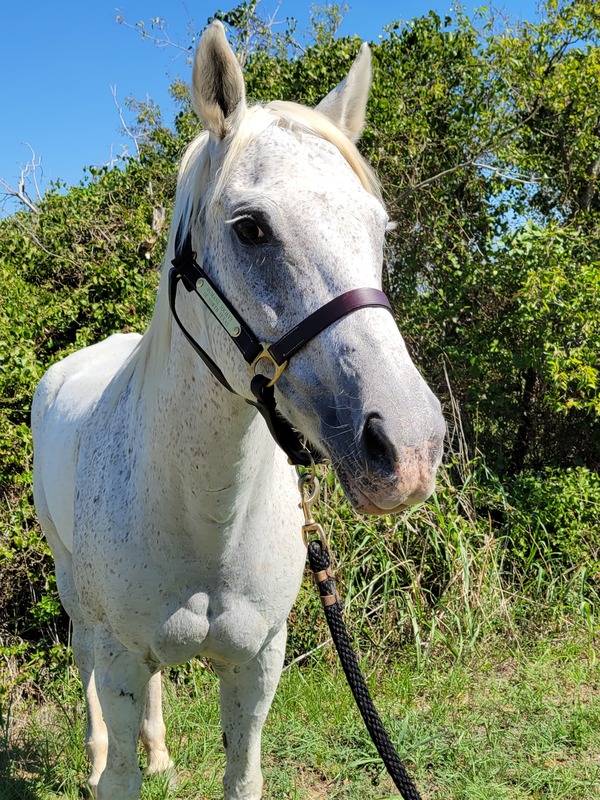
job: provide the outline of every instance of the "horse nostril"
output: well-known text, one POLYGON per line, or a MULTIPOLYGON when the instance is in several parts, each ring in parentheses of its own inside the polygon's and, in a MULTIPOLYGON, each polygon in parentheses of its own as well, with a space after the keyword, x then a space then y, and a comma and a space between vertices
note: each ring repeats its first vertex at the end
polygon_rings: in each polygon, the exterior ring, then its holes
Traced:
POLYGON ((368 460, 369 466, 375 471, 379 473, 394 473, 397 459, 397 452, 395 447, 387 436, 383 421, 378 413, 373 413, 368 416, 363 429, 362 436, 362 441, 364 452, 368 460))

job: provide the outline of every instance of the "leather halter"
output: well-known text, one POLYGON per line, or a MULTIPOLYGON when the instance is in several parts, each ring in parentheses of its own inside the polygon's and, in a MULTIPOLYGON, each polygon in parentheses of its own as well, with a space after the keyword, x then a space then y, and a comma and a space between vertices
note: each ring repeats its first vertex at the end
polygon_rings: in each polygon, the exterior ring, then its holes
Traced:
POLYGON ((250 388, 256 400, 245 400, 262 414, 275 441, 284 450, 291 464, 306 466, 325 460, 312 444, 305 442, 301 436, 277 410, 274 392, 274 385, 285 369, 290 358, 307 343, 332 324, 357 309, 378 306, 392 311, 388 298, 382 291, 374 288, 353 289, 333 299, 311 314, 274 343, 261 342, 196 261, 189 231, 182 244, 179 230, 176 239, 176 254, 169 272, 169 304, 174 318, 187 340, 218 381, 230 392, 236 394, 219 367, 186 329, 176 311, 177 284, 181 281, 189 293, 194 290, 237 346, 248 365, 250 373, 250 388), (272 378, 256 372, 257 366, 266 358, 275 370, 272 378))

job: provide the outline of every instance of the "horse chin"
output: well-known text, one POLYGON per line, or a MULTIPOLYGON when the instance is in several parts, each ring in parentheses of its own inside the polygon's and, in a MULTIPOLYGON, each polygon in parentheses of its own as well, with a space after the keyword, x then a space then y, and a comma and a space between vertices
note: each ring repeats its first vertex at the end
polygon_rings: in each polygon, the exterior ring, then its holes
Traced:
POLYGON ((373 516, 377 516, 394 515, 409 508, 409 504, 401 504, 389 509, 383 509, 373 504, 368 498, 364 497, 365 499, 356 504, 352 503, 354 510, 358 513, 373 516))
POLYGON ((402 503, 386 508, 381 507, 377 505, 363 492, 352 482, 338 474, 338 478, 346 496, 355 511, 362 514, 377 516, 390 515, 398 513, 407 509, 410 504, 402 503))
POLYGON ((359 485, 359 481, 338 466, 336 472, 337 476, 347 498, 355 511, 363 514, 375 516, 392 515, 404 511, 410 507, 425 501, 430 495, 432 490, 417 491, 407 496, 398 495, 396 491, 390 493, 389 498, 382 497, 380 492, 376 493, 380 496, 376 498, 359 485))

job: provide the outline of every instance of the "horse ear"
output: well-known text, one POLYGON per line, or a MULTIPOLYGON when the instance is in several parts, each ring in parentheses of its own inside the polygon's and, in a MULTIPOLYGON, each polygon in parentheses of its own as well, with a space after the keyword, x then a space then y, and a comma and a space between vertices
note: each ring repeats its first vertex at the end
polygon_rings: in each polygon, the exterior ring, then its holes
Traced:
POLYGON ((231 128, 235 112, 245 108, 245 86, 241 68, 232 50, 227 42, 223 25, 220 21, 214 21, 205 31, 200 40, 195 56, 192 79, 192 104, 203 126, 220 139, 224 138, 231 128))
POLYGON ((316 110, 324 114, 354 142, 358 140, 364 126, 367 102, 371 85, 371 52, 367 43, 363 42, 356 58, 346 78, 340 83, 316 106, 316 110))

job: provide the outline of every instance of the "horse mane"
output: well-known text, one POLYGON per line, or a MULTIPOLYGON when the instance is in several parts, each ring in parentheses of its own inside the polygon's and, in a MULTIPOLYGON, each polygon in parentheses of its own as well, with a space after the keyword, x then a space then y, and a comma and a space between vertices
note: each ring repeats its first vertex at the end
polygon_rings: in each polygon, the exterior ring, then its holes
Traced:
POLYGON ((175 205, 165 256, 161 266, 161 275, 153 315, 146 331, 133 351, 113 380, 115 403, 130 381, 133 399, 138 400, 143 385, 158 388, 161 370, 168 356, 172 333, 173 321, 168 302, 168 276, 171 262, 174 257, 177 235, 186 236, 192 216, 214 207, 236 162, 251 141, 271 126, 277 125, 299 133, 305 132, 321 137, 336 147, 354 171, 366 191, 381 200, 381 188, 375 173, 347 136, 323 114, 316 110, 289 101, 273 101, 266 106, 255 105, 248 108, 236 128, 228 137, 226 153, 221 167, 211 181, 211 155, 214 145, 207 130, 202 131, 188 146, 182 158, 178 173, 175 205))

